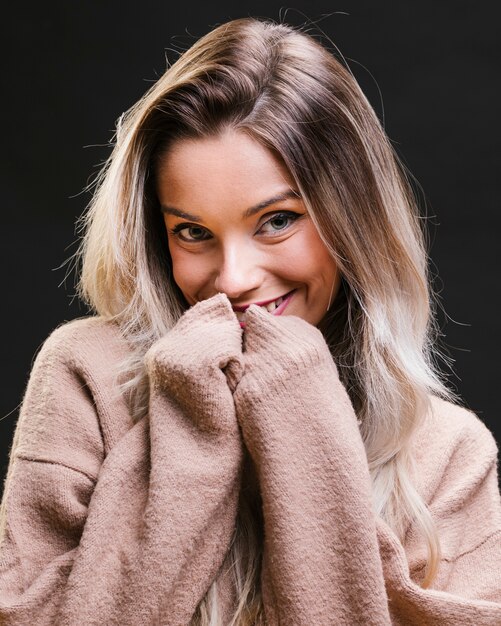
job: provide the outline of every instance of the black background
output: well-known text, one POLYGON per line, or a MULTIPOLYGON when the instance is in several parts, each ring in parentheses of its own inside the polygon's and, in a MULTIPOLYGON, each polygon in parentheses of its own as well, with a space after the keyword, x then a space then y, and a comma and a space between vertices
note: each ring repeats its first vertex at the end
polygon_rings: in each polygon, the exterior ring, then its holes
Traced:
POLYGON ((34 355, 51 330, 62 322, 87 313, 74 299, 74 277, 63 263, 76 250, 75 220, 84 210, 91 195, 82 191, 109 153, 108 147, 117 117, 137 100, 165 68, 165 55, 175 61, 176 50, 184 49, 215 25, 229 19, 251 15, 269 17, 298 25, 313 19, 341 50, 381 119, 394 146, 424 190, 431 238, 431 267, 445 312, 439 312, 444 346, 454 363, 449 382, 501 441, 501 403, 498 378, 499 314, 498 242, 500 217, 498 207, 499 165, 499 22, 494 2, 437 1, 399 2, 341 0, 334 2, 219 2, 199 6, 188 0, 178 7, 166 2, 87 1, 83 2, 26 2, 2 14, 2 52, 1 255, 3 355, 2 362, 3 391, 0 402, 0 473, 4 474, 14 426, 34 355))

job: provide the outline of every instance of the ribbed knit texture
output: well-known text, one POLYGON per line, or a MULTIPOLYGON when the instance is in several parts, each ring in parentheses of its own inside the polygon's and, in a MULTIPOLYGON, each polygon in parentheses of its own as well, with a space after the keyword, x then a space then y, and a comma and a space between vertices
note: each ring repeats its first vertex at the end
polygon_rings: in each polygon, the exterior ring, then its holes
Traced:
POLYGON ((385 523, 373 514, 367 461, 354 410, 320 331, 294 316, 275 317, 252 305, 247 314, 247 328, 243 335, 226 296, 220 294, 189 309, 170 332, 154 344, 144 358, 151 386, 148 415, 134 425, 124 398, 117 394, 112 370, 129 349, 115 326, 99 318, 82 319, 63 325, 50 336, 37 356, 25 395, 13 443, 2 506, 6 522, 0 536, 0 626, 187 625, 214 578, 219 584, 225 625, 236 600, 225 565, 235 526, 239 492, 249 477, 242 471, 246 447, 255 465, 261 491, 265 535, 261 585, 268 626, 387 625, 501 625, 501 504, 497 481, 497 448, 492 435, 473 413, 433 397, 433 410, 412 442, 418 467, 417 489, 429 505, 441 535, 443 555, 434 589, 419 588, 426 556, 425 540, 411 524, 403 546, 385 523))

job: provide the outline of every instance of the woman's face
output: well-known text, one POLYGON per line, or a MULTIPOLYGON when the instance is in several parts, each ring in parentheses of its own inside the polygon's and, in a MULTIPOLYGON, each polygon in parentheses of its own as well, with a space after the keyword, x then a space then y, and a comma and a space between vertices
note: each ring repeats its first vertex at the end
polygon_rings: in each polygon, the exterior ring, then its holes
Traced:
MULTIPOLYGON (((190 305, 221 292, 226 294, 236 311, 253 303, 268 304, 267 310, 276 315, 296 315, 316 326, 326 313, 329 301, 333 302, 340 284, 340 273, 319 236, 294 183, 281 161, 270 151, 242 132, 227 130, 222 135, 201 139, 185 139, 175 142, 161 161, 157 173, 157 192, 163 211, 175 281, 190 305)), ((244 327, 245 311, 236 313, 244 327)))

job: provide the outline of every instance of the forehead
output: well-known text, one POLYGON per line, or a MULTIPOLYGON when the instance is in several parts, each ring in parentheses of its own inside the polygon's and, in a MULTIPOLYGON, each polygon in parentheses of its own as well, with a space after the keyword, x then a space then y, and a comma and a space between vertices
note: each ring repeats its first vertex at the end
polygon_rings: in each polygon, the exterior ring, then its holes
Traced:
POLYGON ((295 188, 294 183, 284 164, 273 152, 243 132, 228 130, 221 134, 213 137, 197 139, 182 139, 174 143, 160 161, 156 175, 158 196, 162 203, 175 205, 188 203, 192 209, 200 209, 216 204, 240 205, 242 203, 249 206, 259 202, 264 198, 289 188, 295 188))

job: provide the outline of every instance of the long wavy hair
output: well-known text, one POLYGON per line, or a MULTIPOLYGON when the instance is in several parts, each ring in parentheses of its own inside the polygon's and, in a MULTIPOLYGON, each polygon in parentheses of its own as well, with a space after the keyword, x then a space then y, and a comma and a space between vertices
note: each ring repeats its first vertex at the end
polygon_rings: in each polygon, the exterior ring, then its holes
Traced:
MULTIPOLYGON (((342 286, 320 326, 358 416, 372 480, 374 511, 390 525, 402 541, 411 521, 422 531, 428 547, 427 567, 420 585, 428 587, 436 575, 440 558, 439 540, 430 512, 414 486, 415 469, 411 452, 411 438, 431 408, 431 395, 457 402, 438 369, 436 340, 439 331, 435 315, 438 301, 432 289, 427 266, 427 237, 409 175, 399 160, 376 115, 346 64, 309 34, 286 25, 250 18, 227 22, 200 39, 171 65, 153 87, 118 121, 113 152, 99 175, 93 199, 79 226, 85 230, 78 255, 82 263, 78 294, 99 314, 118 323, 132 348, 130 357, 119 368, 127 377, 120 391, 130 393, 133 418, 138 421, 148 410, 148 383, 143 364, 143 353, 172 327, 188 306, 174 281, 164 225, 155 191, 156 166, 171 144, 179 139, 212 137, 228 128, 244 132, 280 157, 296 183, 321 238, 342 273, 342 286)), ((230 626, 262 623, 262 605, 259 583, 262 543, 258 505, 243 491, 233 541, 227 560, 240 598, 230 626)), ((217 583, 213 582, 191 623, 206 626, 219 624, 217 583)))

